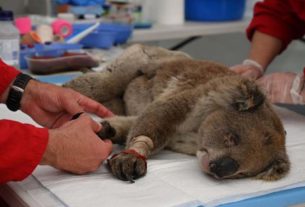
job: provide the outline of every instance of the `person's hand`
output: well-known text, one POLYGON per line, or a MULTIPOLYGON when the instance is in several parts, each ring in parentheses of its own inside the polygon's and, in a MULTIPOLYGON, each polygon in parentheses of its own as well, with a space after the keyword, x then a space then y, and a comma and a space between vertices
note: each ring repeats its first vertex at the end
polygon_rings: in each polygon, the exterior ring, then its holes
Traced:
POLYGON ((70 121, 66 123, 62 126, 56 129, 49 129, 49 141, 47 147, 40 164, 45 165, 49 165, 61 170, 62 170, 77 174, 82 174, 91 172, 95 171, 108 156, 112 149, 112 144, 110 140, 102 140, 95 134, 101 129, 101 125, 94 121, 86 114, 82 114, 80 117, 75 120, 70 121))
POLYGON ((256 81, 260 87, 264 90, 268 99, 273 103, 299 104, 304 104, 303 101, 303 96, 305 99, 305 90, 303 90, 303 86, 304 82, 301 81, 299 85, 295 85, 293 88, 293 83, 297 76, 297 74, 289 72, 276 72, 278 73, 274 73, 267 75, 265 75, 261 78, 256 81), (295 88, 295 91, 290 89, 295 88), (295 95, 292 94, 294 93, 295 95))
POLYGON ((106 117, 111 116, 114 114, 102 105, 95 101, 71 89, 65 88, 58 86, 31 80, 26 87, 23 96, 21 100, 21 110, 32 117, 34 121, 45 127, 51 128, 55 128, 60 126, 64 123, 71 119, 74 114, 85 111, 86 112, 95 114, 101 117, 106 117))
POLYGON ((263 69, 259 64, 254 61, 250 60, 246 60, 241 64, 230 67, 231 70, 238 74, 239 74, 244 77, 255 80, 259 78, 263 75, 264 70, 263 69))

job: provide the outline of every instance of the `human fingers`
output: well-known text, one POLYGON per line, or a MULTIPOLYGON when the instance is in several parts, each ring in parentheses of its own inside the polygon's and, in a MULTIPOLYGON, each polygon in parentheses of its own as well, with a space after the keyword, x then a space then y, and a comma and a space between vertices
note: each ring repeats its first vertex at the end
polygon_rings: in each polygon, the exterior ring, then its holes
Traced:
POLYGON ((89 98, 82 95, 79 96, 81 96, 78 103, 86 112, 92 113, 103 118, 104 117, 109 117, 114 115, 110 110, 101 104, 89 98))
POLYGON ((264 75, 264 76, 256 80, 256 82, 264 92, 265 94, 265 95, 269 96, 270 93, 271 95, 272 83, 273 83, 272 80, 272 76, 268 75, 264 75))
POLYGON ((108 156, 111 152, 112 148, 112 143, 108 140, 104 141, 98 138, 98 136, 92 131, 91 127, 98 129, 98 127, 94 124, 89 116, 84 113, 78 117, 78 119, 72 120, 64 125, 57 129, 50 130, 49 133, 50 134, 48 146, 46 151, 40 164, 45 164, 50 165, 56 168, 67 171, 77 174, 82 174, 95 171, 108 156))
POLYGON ((91 126, 91 128, 95 133, 99 132, 102 128, 102 125, 91 118, 90 116, 83 112, 79 112, 79 113, 74 114, 71 119, 72 120, 77 120, 77 118, 79 122, 86 123, 91 126))
POLYGON ((108 156, 109 156, 112 151, 113 145, 111 141, 109 140, 101 140, 102 142, 101 153, 102 151, 102 155, 101 157, 103 162, 108 156))
MULTIPOLYGON (((96 135, 97 136, 99 140, 98 140, 101 145, 101 149, 100 152, 102 153, 101 157, 102 161, 107 158, 110 153, 111 153, 112 149, 112 144, 111 140, 107 139, 103 140, 101 139, 96 135)), ((90 118, 91 126, 93 131, 96 133, 100 131, 102 127, 103 126, 99 123, 90 118)))
POLYGON ((239 65, 235 65, 230 67, 230 71, 231 70, 236 73, 239 74, 241 74, 245 72, 246 70, 247 72, 248 67, 244 65, 240 64, 239 65))
POLYGON ((98 122, 97 122, 90 117, 90 119, 92 130, 96 133, 100 131, 101 131, 102 127, 102 125, 98 122))
POLYGON ((262 89, 265 93, 268 99, 273 103, 285 103, 289 104, 294 102, 291 96, 291 92, 292 86, 293 81, 296 76, 296 74, 287 72, 277 72, 279 73, 274 73, 266 75, 256 81, 257 83, 262 89))
POLYGON ((61 101, 64 108, 68 113, 72 115, 79 112, 80 111, 85 111, 89 113, 92 113, 103 118, 104 117, 109 117, 114 115, 111 111, 101 104, 77 92, 71 89, 65 89, 65 95, 61 94, 60 93, 61 99, 61 101))
POLYGON ((59 97, 59 101, 60 107, 71 115, 71 116, 84 111, 83 107, 79 104, 81 97, 78 93, 71 89, 61 88, 64 90, 59 91, 58 95, 59 97))
POLYGON ((93 120, 91 117, 84 113, 82 113, 78 119, 77 121, 84 123, 87 127, 89 125, 93 131, 92 138, 95 136, 97 138, 93 140, 97 148, 96 151, 97 152, 100 154, 100 162, 101 162, 106 159, 111 152, 112 150, 112 142, 109 140, 108 139, 104 140, 100 139, 96 133, 101 130, 102 126, 101 124, 93 120))
POLYGON ((259 79, 257 78, 261 77, 262 74, 258 71, 255 69, 248 69, 250 70, 246 70, 243 74, 240 74, 244 77, 254 80, 259 79))
POLYGON ((256 67, 255 67, 251 65, 237 65, 230 68, 233 72, 234 72, 241 75, 242 76, 247 78, 256 80, 257 79, 263 75, 262 71, 256 67))

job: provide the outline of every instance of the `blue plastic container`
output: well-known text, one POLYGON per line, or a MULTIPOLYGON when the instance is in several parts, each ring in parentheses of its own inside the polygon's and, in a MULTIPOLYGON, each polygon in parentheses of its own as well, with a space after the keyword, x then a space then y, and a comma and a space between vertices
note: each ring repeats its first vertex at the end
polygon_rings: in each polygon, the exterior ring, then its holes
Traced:
POLYGON ((115 39, 115 33, 113 32, 98 31, 94 31, 87 36, 82 40, 81 39, 81 44, 82 44, 86 47, 93 48, 97 48, 108 49, 112 47, 114 43, 115 39))
POLYGON ((131 35, 133 30, 133 25, 126 24, 112 23, 103 23, 96 29, 99 31, 103 31, 112 32, 116 33, 115 38, 114 44, 122 44, 126 43, 128 39, 131 35))
POLYGON ((65 52, 70 51, 76 51, 80 50, 83 46, 79 44, 73 44, 57 43, 54 43, 50 44, 37 44, 33 45, 33 47, 22 46, 20 52, 19 60, 21 69, 27 69, 28 65, 26 59, 28 57, 36 56, 45 57, 58 57, 62 56, 65 52))
MULTIPOLYGON (((101 23, 100 26, 82 40, 79 42, 85 46, 83 47, 88 47, 92 48, 93 47, 98 48, 107 49, 114 45, 121 44, 125 43, 131 35, 133 30, 133 26, 132 25, 113 23, 101 23)), ((73 32, 72 36, 68 37, 70 38, 90 27, 93 24, 74 24, 73 27, 73 32)))
POLYGON ((30 57, 34 56, 36 52, 35 49, 36 48, 31 48, 23 47, 20 49, 19 62, 20 69, 27 69, 28 67, 26 59, 26 57, 30 57))
POLYGON ((246 0, 185 0, 185 12, 186 20, 197 21, 229 21, 238 20, 242 19, 244 14, 246 2, 246 0))

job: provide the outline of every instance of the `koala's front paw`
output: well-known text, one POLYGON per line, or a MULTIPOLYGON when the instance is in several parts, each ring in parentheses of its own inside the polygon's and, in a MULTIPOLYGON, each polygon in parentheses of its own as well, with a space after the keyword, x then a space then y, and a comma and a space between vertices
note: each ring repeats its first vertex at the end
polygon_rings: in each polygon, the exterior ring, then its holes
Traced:
POLYGON ((116 134, 116 130, 110 125, 108 121, 104 121, 100 123, 103 125, 101 126, 103 126, 101 130, 98 132, 97 133, 98 136, 102 139, 109 139, 113 138, 116 134))
POLYGON ((134 179, 136 179, 145 175, 147 171, 147 169, 146 158, 135 151, 133 150, 125 150, 115 155, 111 158, 108 161, 108 165, 113 175, 122 180, 127 181, 134 183, 134 179))

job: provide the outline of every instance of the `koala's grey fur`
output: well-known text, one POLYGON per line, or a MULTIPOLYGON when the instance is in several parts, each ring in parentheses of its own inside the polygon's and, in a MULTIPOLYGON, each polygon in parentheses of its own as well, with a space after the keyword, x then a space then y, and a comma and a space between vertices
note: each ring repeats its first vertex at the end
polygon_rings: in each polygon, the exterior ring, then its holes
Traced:
POLYGON ((109 162, 110 169, 115 176, 123 180, 131 180, 143 176, 146 172, 146 164, 144 158, 165 148, 179 152, 198 156, 203 171, 217 178, 237 178, 253 176, 267 180, 275 180, 284 176, 289 170, 289 161, 285 147, 285 132, 280 120, 260 90, 254 82, 236 75, 223 65, 207 61, 194 60, 184 53, 170 51, 162 48, 139 45, 132 45, 121 56, 107 66, 105 71, 98 73, 89 73, 75 79, 65 85, 105 105, 121 116, 116 116, 106 119, 116 131, 116 135, 111 138, 113 142, 126 145, 127 152, 123 152, 112 158, 109 162), (133 149, 137 153, 130 153, 133 149))

